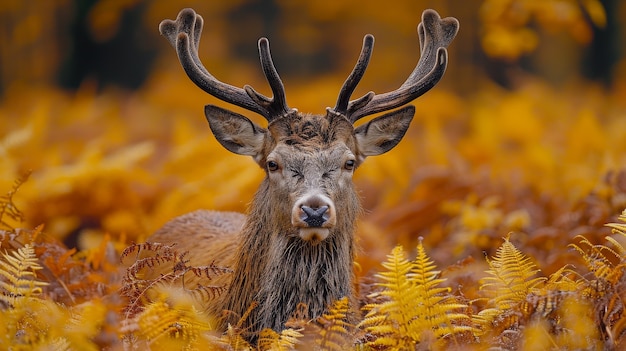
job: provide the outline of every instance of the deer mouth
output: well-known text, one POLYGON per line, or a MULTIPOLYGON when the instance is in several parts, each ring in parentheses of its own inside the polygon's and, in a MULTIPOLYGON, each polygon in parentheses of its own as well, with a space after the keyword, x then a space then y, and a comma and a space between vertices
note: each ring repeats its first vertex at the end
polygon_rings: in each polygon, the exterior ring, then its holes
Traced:
POLYGON ((313 243, 318 243, 324 240, 328 237, 329 233, 329 228, 313 227, 308 227, 306 228, 300 228, 298 234, 301 239, 305 241, 309 241, 313 243))

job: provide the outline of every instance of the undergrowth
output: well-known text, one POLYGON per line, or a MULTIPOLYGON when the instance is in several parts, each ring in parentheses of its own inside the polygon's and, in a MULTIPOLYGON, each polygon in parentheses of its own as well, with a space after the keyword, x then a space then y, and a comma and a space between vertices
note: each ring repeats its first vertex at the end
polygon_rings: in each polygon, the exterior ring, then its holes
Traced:
MULTIPOLYGON (((219 316, 208 315, 206 306, 228 293, 222 282, 233 272, 210 262, 200 267, 176 246, 143 241, 173 217, 202 208, 243 212, 263 175, 251 159, 233 156, 210 135, 199 104, 215 102, 188 82, 170 48, 158 36, 155 25, 181 8, 173 1, 95 1, 88 31, 98 42, 125 36, 128 11, 142 14, 141 26, 164 46, 153 72, 139 91, 121 91, 89 78, 74 92, 51 86, 67 50, 64 34, 73 24, 66 15, 77 14, 74 1, 50 1, 39 7, 18 0, 0 8, 5 24, 0 30, 8 41, 3 66, 0 122, 0 350, 316 350, 624 350, 625 316, 626 211, 626 165, 624 57, 615 55, 610 88, 578 76, 586 52, 595 50, 596 37, 611 34, 625 13, 616 1, 485 1, 436 5, 441 13, 462 18, 461 36, 451 48, 450 70, 439 87, 415 101, 416 115, 402 143, 383 157, 369 159, 354 177, 366 214, 359 219, 356 299, 336 301, 323 316, 311 321, 301 304, 282 330, 263 330, 255 347, 244 340, 247 315, 260 306, 252 304, 239 322, 217 331, 219 316)), ((296 56, 330 52, 328 73, 286 77, 290 101, 302 111, 317 112, 336 98, 334 86, 342 83, 353 59, 356 31, 380 30, 377 64, 364 78, 362 89, 394 88, 417 57, 408 54, 404 39, 415 45, 416 14, 432 2, 409 0, 393 3, 401 17, 357 1, 275 1, 274 32, 296 56)), ((214 74, 236 85, 264 86, 257 60, 244 60, 241 49, 250 38, 233 34, 242 28, 232 15, 256 12, 245 2, 190 1, 205 18, 210 44, 201 49, 214 74)), ((139 37, 142 47, 151 38, 139 37)))
MULTIPOLYGON (((626 251, 626 209, 616 222, 605 225, 613 232, 597 245, 580 234, 569 245, 584 262, 584 268, 568 264, 546 277, 535 262, 511 241, 520 234, 506 235, 493 256, 484 258, 484 269, 475 292, 460 285, 453 289, 446 276, 476 266, 474 261, 461 262, 446 271, 439 271, 420 239, 412 259, 401 245, 396 246, 382 264, 383 268, 361 287, 360 300, 362 315, 356 322, 349 317, 352 306, 347 298, 336 301, 324 315, 314 320, 305 320, 306 305, 301 305, 281 331, 263 330, 255 347, 243 338, 239 323, 222 332, 215 329, 216 316, 207 315, 205 305, 226 292, 225 287, 209 285, 213 277, 233 273, 228 269, 212 265, 197 267, 188 266, 184 252, 178 252, 174 246, 156 243, 122 245, 108 241, 90 253, 66 249, 58 242, 46 237, 43 228, 21 229, 5 226, 0 232, 3 253, 0 262, 0 311, 3 322, 0 327, 0 345, 4 349, 27 350, 47 347, 54 350, 138 349, 155 350, 183 349, 238 350, 297 350, 306 349, 334 350, 483 349, 487 347, 509 350, 537 348, 559 350, 616 350, 624 347, 626 316, 624 312, 626 251), (184 282, 186 274, 207 281, 192 289, 186 288, 184 282), (166 272, 156 275, 148 274, 157 267, 166 272), (124 269, 113 261, 130 263, 124 269)), ((18 181, 10 194, 1 198, 2 206, 13 210, 3 212, 1 216, 21 216, 11 198, 23 181, 18 181)))

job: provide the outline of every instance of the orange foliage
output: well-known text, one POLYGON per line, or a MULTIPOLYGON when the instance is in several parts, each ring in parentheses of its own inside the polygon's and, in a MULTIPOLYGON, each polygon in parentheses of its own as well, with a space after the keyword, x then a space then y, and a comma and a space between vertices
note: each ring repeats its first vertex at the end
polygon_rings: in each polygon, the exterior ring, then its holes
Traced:
MULTIPOLYGON (((290 105, 314 113, 335 102, 337 90, 354 63, 362 35, 370 31, 378 37, 371 67, 356 93, 395 89, 418 58, 416 27, 422 8, 435 5, 442 15, 460 17, 462 31, 450 50, 451 66, 441 85, 415 102, 417 112, 407 136, 397 148, 384 156, 370 159, 354 174, 366 212, 358 227, 361 302, 383 304, 376 276, 394 247, 415 248, 424 261, 441 268, 430 278, 458 302, 453 305, 476 324, 467 329, 463 318, 461 336, 434 341, 436 332, 420 329, 420 341, 440 347, 484 349, 489 346, 524 349, 619 349, 626 326, 623 309, 625 226, 616 219, 626 207, 626 91, 624 62, 616 66, 613 87, 599 86, 572 73, 558 86, 547 78, 516 70, 513 87, 501 88, 477 73, 481 68, 469 58, 483 55, 513 64, 527 56, 540 66, 583 54, 575 49, 549 61, 532 55, 551 45, 578 49, 591 42, 594 27, 608 26, 610 20, 598 1, 481 1, 460 5, 456 2, 398 1, 390 11, 381 11, 379 1, 270 1, 276 8, 273 28, 261 11, 250 10, 250 1, 191 1, 207 22, 200 57, 217 77, 235 85, 251 84, 263 92, 264 84, 254 53, 242 54, 240 47, 252 48, 258 36, 271 35, 278 70, 289 67, 284 77, 290 105), (509 314, 490 315, 506 308, 494 296, 500 289, 493 279, 499 255, 533 260, 532 274, 516 280, 523 287, 509 314), (555 32, 576 43, 559 46, 555 32)), ((68 26, 68 15, 46 16, 76 11, 70 1, 57 0, 33 7, 20 0, 0 4, 1 36, 6 47, 0 55, 2 99, 0 111, 0 195, 0 261, 29 261, 32 269, 3 268, 0 283, 23 277, 32 286, 25 303, 15 302, 17 288, 2 284, 1 319, 13 322, 0 326, 0 345, 10 342, 25 348, 47 345, 78 349, 173 346, 194 348, 246 346, 235 326, 224 335, 212 331, 212 317, 199 310, 196 299, 223 293, 217 286, 194 292, 169 288, 167 279, 180 279, 175 269, 160 282, 141 276, 152 264, 184 267, 192 275, 200 268, 184 266, 184 252, 135 265, 119 260, 127 246, 144 239, 172 217, 200 208, 244 211, 264 173, 250 159, 230 154, 214 140, 202 115, 202 104, 216 102, 188 82, 169 47, 156 33, 159 20, 173 17, 182 5, 168 1, 100 1, 89 11, 87 28, 95 40, 105 42, 119 33, 125 11, 141 9, 141 25, 153 32, 159 55, 154 70, 138 91, 123 91, 88 79, 74 92, 63 91, 52 84, 66 47, 50 28, 68 26), (149 329, 158 321, 164 322, 162 329, 149 329), (24 335, 7 341, 6 335, 24 335)), ((331 314, 314 323, 294 318, 291 328, 263 335, 263 348, 288 349, 301 340, 323 340, 326 346, 345 337, 361 346, 376 341, 364 329, 343 323, 338 316, 345 312, 340 300, 331 314)), ((376 314, 366 324, 380 336, 389 334, 376 314)), ((395 278, 409 279, 396 271, 395 278)))

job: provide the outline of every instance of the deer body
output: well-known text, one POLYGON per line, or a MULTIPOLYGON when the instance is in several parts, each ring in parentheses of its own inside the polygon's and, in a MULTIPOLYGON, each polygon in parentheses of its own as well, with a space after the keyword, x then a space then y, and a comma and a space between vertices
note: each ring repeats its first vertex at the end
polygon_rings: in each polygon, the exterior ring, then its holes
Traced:
POLYGON ((282 83, 272 63, 267 39, 260 39, 259 46, 262 67, 274 94, 273 98, 267 98, 248 86, 240 89, 218 81, 200 64, 197 52, 203 19, 190 9, 184 9, 175 21, 164 20, 159 29, 176 49, 183 68, 194 83, 213 96, 263 115, 268 121, 267 128, 260 127, 242 115, 211 105, 205 106, 205 113, 214 136, 225 148, 237 154, 250 156, 265 170, 266 175, 251 203, 248 215, 207 211, 198 211, 175 218, 154 234, 148 241, 169 243, 177 242, 180 250, 188 251, 192 266, 213 263, 232 267, 234 273, 224 282, 229 288, 210 308, 217 316, 222 310, 231 311, 223 322, 233 324, 255 303, 259 305, 251 311, 243 326, 252 341, 264 327, 280 331, 301 302, 306 305, 309 319, 319 317, 332 302, 343 297, 353 297, 354 230, 361 208, 352 180, 353 171, 369 156, 379 155, 393 148, 403 137, 415 112, 414 106, 407 106, 381 116, 355 128, 353 123, 362 117, 403 106, 432 87, 442 77, 447 61, 446 48, 458 30, 458 22, 451 18, 441 19, 433 10, 425 11, 419 28, 422 56, 411 76, 397 91, 378 95, 371 93, 353 101, 349 100, 369 61, 374 37, 366 36, 357 65, 342 88, 336 106, 324 115, 303 114, 287 106, 282 83))

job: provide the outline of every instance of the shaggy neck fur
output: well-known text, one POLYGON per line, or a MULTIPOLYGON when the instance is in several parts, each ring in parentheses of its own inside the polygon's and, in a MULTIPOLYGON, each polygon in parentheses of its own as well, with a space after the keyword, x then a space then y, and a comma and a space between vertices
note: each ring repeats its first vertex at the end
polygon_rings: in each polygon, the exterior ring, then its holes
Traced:
POLYGON ((345 296, 352 297, 353 290, 354 226, 360 208, 357 196, 351 187, 338 196, 341 202, 337 204, 340 211, 337 224, 326 240, 316 243, 301 240, 294 229, 282 224, 289 223, 288 217, 280 208, 272 204, 281 203, 281 199, 272 199, 267 178, 262 184, 254 198, 248 220, 241 234, 242 243, 239 249, 238 260, 229 292, 225 294, 224 309, 230 312, 225 322, 234 326, 254 302, 259 303, 243 323, 244 332, 250 339, 255 340, 258 332, 265 328, 271 328, 278 331, 282 330, 286 321, 291 317, 299 303, 307 304, 308 318, 318 317, 336 300, 345 296))

